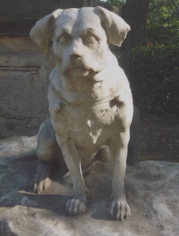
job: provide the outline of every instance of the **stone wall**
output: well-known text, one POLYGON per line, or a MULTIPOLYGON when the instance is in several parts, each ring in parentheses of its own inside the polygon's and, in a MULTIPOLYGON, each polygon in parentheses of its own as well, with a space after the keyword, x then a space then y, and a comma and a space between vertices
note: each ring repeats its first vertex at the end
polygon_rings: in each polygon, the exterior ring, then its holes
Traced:
POLYGON ((49 116, 48 111, 47 98, 48 76, 53 66, 53 56, 48 57, 35 46, 28 37, 2 37, 0 40, 0 138, 15 135, 26 135, 30 136, 36 134, 40 123, 49 116))
POLYGON ((37 20, 57 9, 60 8, 82 7, 84 3, 83 0, 37 0, 39 1, 33 0, 0 0, 1 5, 0 10, 0 138, 2 138, 14 135, 22 135, 31 136, 36 134, 41 123, 49 116, 47 100, 48 76, 53 67, 53 57, 52 52, 48 58, 33 42, 32 42, 28 36, 31 29, 37 20))

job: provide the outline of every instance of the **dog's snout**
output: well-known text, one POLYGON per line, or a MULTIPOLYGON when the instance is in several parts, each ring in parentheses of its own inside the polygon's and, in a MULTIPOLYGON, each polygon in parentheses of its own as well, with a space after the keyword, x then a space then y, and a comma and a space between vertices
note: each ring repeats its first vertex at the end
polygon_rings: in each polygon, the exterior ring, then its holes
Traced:
POLYGON ((80 59, 81 57, 81 55, 79 54, 71 54, 70 57, 74 59, 80 59))
POLYGON ((81 39, 79 38, 77 39, 76 39, 72 42, 70 50, 70 55, 71 59, 81 59, 82 57, 82 46, 81 39))

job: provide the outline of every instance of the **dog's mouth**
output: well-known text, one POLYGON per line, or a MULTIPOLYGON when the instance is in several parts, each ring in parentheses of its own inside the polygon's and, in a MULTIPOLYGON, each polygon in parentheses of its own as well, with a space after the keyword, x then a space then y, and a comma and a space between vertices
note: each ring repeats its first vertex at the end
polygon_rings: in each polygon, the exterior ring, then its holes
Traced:
POLYGON ((96 71, 90 68, 80 67, 74 67, 72 68, 67 68, 63 71, 63 75, 66 76, 70 75, 77 76, 83 76, 81 77, 91 76, 91 75, 93 76, 99 72, 97 71, 96 71))

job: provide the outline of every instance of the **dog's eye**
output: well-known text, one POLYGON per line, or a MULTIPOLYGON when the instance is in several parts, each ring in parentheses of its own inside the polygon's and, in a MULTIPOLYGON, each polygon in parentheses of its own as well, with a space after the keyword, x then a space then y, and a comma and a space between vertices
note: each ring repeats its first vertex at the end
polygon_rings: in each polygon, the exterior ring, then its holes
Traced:
POLYGON ((63 36, 62 36, 59 38, 59 42, 62 44, 64 44, 66 42, 66 38, 63 36))
POLYGON ((83 44, 87 46, 94 44, 96 40, 94 36, 90 35, 91 36, 87 35, 83 38, 83 44))
POLYGON ((63 33, 58 37, 56 41, 58 42, 56 43, 59 43, 63 45, 64 44, 68 44, 71 40, 72 38, 70 34, 63 32, 65 33, 63 33))

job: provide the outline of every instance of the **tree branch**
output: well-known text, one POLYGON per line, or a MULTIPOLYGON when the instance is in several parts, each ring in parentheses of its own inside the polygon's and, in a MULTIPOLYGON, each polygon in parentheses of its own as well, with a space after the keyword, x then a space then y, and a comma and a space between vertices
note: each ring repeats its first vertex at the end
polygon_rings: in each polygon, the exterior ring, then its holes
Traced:
POLYGON ((174 0, 171 0, 176 9, 179 15, 179 9, 174 0))

